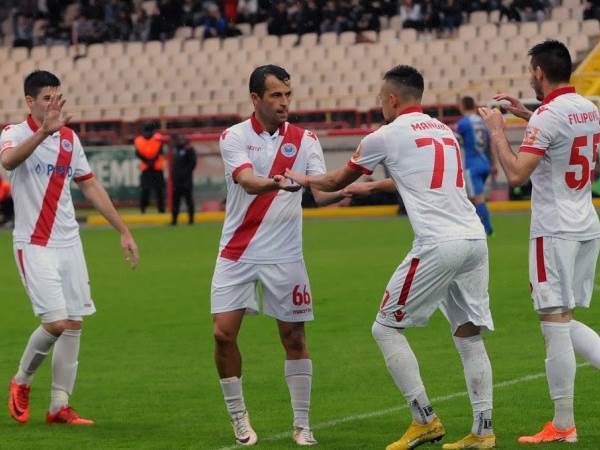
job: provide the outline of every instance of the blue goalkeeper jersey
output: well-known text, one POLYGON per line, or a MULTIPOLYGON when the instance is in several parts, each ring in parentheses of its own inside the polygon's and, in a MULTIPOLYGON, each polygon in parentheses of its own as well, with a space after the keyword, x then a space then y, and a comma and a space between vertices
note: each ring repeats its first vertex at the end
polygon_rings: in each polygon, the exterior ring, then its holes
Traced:
POLYGON ((465 157, 465 168, 470 169, 470 168, 486 166, 489 167, 490 163, 488 156, 490 142, 488 130, 482 118, 476 114, 469 114, 462 118, 457 124, 457 132, 462 140, 465 157))

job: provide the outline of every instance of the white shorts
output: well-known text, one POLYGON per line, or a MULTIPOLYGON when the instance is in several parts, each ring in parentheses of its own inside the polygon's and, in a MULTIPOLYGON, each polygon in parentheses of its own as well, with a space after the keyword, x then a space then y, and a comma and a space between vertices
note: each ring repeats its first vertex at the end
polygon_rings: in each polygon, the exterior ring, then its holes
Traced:
POLYGON ((14 243, 14 253, 19 273, 28 295, 32 303, 34 313, 42 318, 44 322, 51 322, 70 318, 74 320, 81 317, 93 314, 96 310, 90 292, 89 278, 82 246, 80 241, 69 247, 53 248, 24 243, 14 243))
POLYGON ((306 269, 303 261, 275 264, 255 264, 233 261, 218 257, 211 285, 211 314, 246 309, 246 313, 257 314, 259 310, 259 305, 257 288, 259 280, 263 288, 264 313, 281 321, 290 322, 303 322, 313 320, 312 294, 306 269))
POLYGON ((594 288, 596 263, 600 249, 600 238, 588 241, 572 241, 549 236, 530 239, 529 250, 529 275, 533 304, 536 311, 551 308, 564 308, 571 310, 577 307, 589 307, 594 288))
POLYGON ((470 322, 489 331, 494 328, 489 307, 488 282, 489 277, 487 244, 485 240, 454 240, 433 245, 415 246, 392 275, 385 292, 376 321, 383 325, 396 328, 423 327, 438 307, 449 321, 453 333, 463 324, 470 322))

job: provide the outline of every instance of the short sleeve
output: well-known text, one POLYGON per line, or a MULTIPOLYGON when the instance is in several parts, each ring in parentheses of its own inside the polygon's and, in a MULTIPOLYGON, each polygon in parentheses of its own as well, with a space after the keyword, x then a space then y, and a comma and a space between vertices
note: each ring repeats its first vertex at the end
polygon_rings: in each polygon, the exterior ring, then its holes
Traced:
POLYGON ((0 154, 7 149, 15 147, 21 142, 22 138, 20 138, 17 126, 11 125, 7 125, 3 130, 0 136, 0 154))
POLYGON ((526 128, 524 138, 519 150, 519 152, 525 152, 543 156, 553 140, 558 129, 558 124, 554 115, 546 106, 542 105, 531 117, 526 128))
POLYGON ((370 175, 378 164, 384 161, 386 157, 386 152, 382 135, 376 132, 364 137, 347 165, 351 168, 361 172, 366 175, 370 175))
POLYGON ((323 152, 321 145, 315 133, 311 131, 307 131, 305 135, 305 139, 308 145, 307 145, 309 153, 308 158, 307 167, 306 171, 307 175, 318 175, 326 173, 326 169, 323 152))
POLYGON ((94 176, 92 171, 90 167, 82 145, 78 137, 76 135, 74 139, 74 143, 76 154, 76 163, 74 169, 74 175, 73 180, 76 182, 81 182, 89 179, 94 176))
POLYGON ((219 146, 225 168, 225 176, 231 176, 235 183, 238 172, 246 168, 251 168, 252 164, 245 151, 242 140, 240 138, 236 133, 229 129, 224 131, 221 135, 219 143, 219 146))

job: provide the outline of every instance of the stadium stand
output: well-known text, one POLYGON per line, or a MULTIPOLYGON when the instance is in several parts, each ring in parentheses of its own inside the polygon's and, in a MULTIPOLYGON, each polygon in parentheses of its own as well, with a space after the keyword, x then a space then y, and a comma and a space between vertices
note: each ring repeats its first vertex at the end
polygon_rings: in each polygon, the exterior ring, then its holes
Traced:
MULTIPOLYGON (((436 116, 451 122, 458 113, 450 107, 461 95, 470 94, 481 102, 487 101, 494 92, 509 91, 523 97, 531 97, 524 54, 531 45, 545 38, 559 38, 568 45, 576 62, 581 62, 595 46, 600 35, 599 20, 581 20, 585 7, 576 0, 565 0, 542 22, 498 22, 498 12, 475 11, 470 14, 470 22, 461 26, 454 37, 435 39, 435 34, 418 32, 411 28, 402 28, 400 16, 382 17, 380 31, 310 33, 275 36, 267 34, 267 22, 258 23, 252 28, 242 26, 243 36, 220 39, 204 39, 205 35, 185 26, 172 30, 172 38, 166 40, 93 43, 84 48, 80 45, 45 45, 31 48, 0 46, 0 81, 5 92, 20 92, 23 76, 38 67, 58 73, 63 81, 70 110, 79 121, 79 131, 93 131, 94 137, 113 143, 128 140, 141 120, 157 120, 164 129, 167 121, 180 130, 214 132, 250 113, 247 89, 247 76, 255 66, 269 62, 286 67, 292 75, 297 118, 318 128, 353 128, 377 122, 376 93, 382 73, 393 64, 404 63, 414 65, 422 71, 427 81, 424 103, 431 104, 436 116)), ((7 123, 22 119, 25 108, 21 96, 4 96, 0 101, 0 122, 7 123)), ((64 13, 74 21, 77 14, 72 3, 64 13)), ((8 17, 2 27, 6 35, 10 30, 8 24, 14 18, 8 17)), ((151 12, 154 2, 144 1, 141 6, 151 12)), ((9 35, 4 42, 13 42, 9 35)))

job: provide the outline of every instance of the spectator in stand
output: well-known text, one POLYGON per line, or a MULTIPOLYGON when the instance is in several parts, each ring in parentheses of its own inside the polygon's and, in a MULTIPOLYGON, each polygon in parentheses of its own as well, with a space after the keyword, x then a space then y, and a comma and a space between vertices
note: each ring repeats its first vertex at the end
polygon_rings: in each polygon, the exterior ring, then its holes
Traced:
POLYGON ((145 42, 149 40, 150 36, 151 20, 149 16, 143 8, 140 8, 135 15, 135 17, 133 20, 132 27, 131 40, 137 41, 141 41, 145 42))
POLYGON ((423 30, 424 25, 423 18, 421 11, 421 5, 418 3, 416 3, 412 0, 402 0, 402 3, 399 9, 399 13, 401 22, 404 28, 413 28, 419 31, 423 30))
POLYGON ((440 5, 439 1, 435 0, 423 0, 421 8, 423 16, 423 23, 425 31, 432 34, 436 37, 439 33, 441 28, 440 9, 440 5))
POLYGON ((501 0, 499 7, 500 12, 499 19, 500 24, 505 16, 509 22, 521 22, 521 16, 517 6, 517 0, 501 0))
POLYGON ((227 18, 222 15, 218 6, 213 3, 209 3, 207 7, 207 14, 203 20, 204 30, 204 37, 205 39, 218 37, 221 38, 240 35, 241 33, 236 27, 232 26, 228 23, 227 18))
POLYGON ((180 208, 181 198, 185 200, 189 217, 188 224, 194 224, 194 211, 195 213, 193 194, 193 172, 197 163, 197 158, 195 150, 190 144, 189 140, 185 137, 180 135, 173 135, 172 164, 173 198, 172 196, 172 220, 171 225, 177 225, 177 221, 180 208))
POLYGON ((351 18, 354 24, 357 35, 357 43, 371 42, 363 36, 363 32, 370 31, 374 31, 379 32, 381 26, 379 16, 376 9, 372 6, 370 2, 362 0, 354 0, 351 14, 351 18))
POLYGON ((600 20, 600 0, 587 0, 584 7, 583 16, 583 20, 594 20, 592 19, 600 20))
POLYGON ((163 171, 164 166, 163 145, 163 137, 157 132, 152 124, 145 124, 142 128, 141 136, 137 136, 134 140, 136 155, 140 160, 140 182, 141 190, 140 207, 143 215, 148 207, 151 192, 154 191, 156 196, 158 212, 165 213, 165 185, 163 171))
POLYGON ((104 41, 101 33, 101 29, 98 22, 94 21, 91 17, 81 14, 75 19, 72 25, 72 45, 85 44, 87 45, 104 41))
POLYGON ((278 1, 274 6, 271 11, 269 19, 267 21, 267 28, 269 34, 279 36, 292 33, 291 23, 288 20, 288 12, 286 3, 283 1, 278 1))
POLYGON ((318 33, 321 20, 321 15, 320 10, 315 0, 307 0, 297 1, 298 7, 295 17, 295 28, 299 36, 309 33, 318 33))
POLYGON ((2 174, 0 174, 0 225, 12 224, 14 217, 14 206, 11 194, 10 183, 2 177, 2 174))
POLYGON ((545 7, 543 3, 539 0, 520 0, 520 5, 521 21, 527 22, 531 22, 536 21, 540 23, 544 21, 545 17, 545 7))
POLYGON ((462 24, 462 12, 457 0, 442 0, 442 3, 440 7, 441 15, 441 21, 442 37, 452 38, 456 37, 458 27, 462 24))
POLYGON ((15 37, 13 43, 13 47, 22 47, 31 48, 33 45, 33 23, 32 18, 23 14, 18 14, 16 18, 15 31, 15 37))

